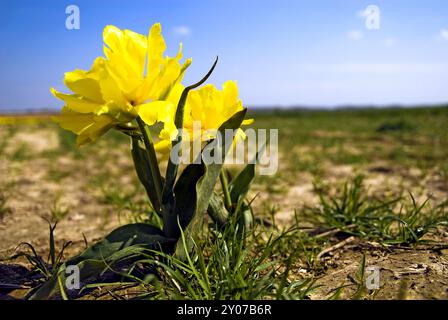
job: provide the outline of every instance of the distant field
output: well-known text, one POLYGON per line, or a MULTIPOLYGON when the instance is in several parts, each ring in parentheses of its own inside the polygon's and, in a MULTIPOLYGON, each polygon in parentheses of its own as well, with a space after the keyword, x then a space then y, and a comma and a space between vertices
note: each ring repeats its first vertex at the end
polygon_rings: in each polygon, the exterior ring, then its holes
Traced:
MULTIPOLYGON (((356 276, 364 252, 367 264, 381 266, 384 288, 377 293, 379 297, 396 298, 402 295, 411 298, 448 298, 448 227, 448 212, 445 206, 448 202, 448 107, 434 108, 346 110, 325 111, 287 110, 251 111, 255 128, 279 128, 280 168, 275 176, 258 176, 252 195, 255 215, 273 225, 264 235, 292 228, 292 235, 279 245, 279 255, 295 255, 290 277, 315 279, 322 286, 310 293, 311 298, 327 298, 339 291, 339 287, 347 285, 340 297, 349 297, 357 293, 356 276), (317 227, 331 233, 316 238, 306 232, 317 227), (352 240, 342 247, 319 255, 324 250, 353 236, 352 240)), ((10 255, 19 242, 32 242, 43 254, 47 252, 48 228, 42 216, 60 221, 56 234, 59 246, 64 241, 74 241, 68 253, 78 253, 84 246, 83 233, 89 242, 95 241, 124 221, 140 221, 147 205, 134 173, 129 153, 128 136, 109 131, 105 139, 78 149, 75 145, 74 136, 51 123, 49 114, 36 116, 16 115, 0 116, 0 257, 10 255)), ((367 298, 374 298, 368 293, 362 293, 367 298)))

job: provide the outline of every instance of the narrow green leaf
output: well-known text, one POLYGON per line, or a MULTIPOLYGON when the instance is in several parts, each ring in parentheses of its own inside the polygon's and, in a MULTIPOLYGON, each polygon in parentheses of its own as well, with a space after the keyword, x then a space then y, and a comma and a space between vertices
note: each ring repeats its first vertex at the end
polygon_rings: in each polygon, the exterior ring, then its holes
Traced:
POLYGON ((132 137, 131 142, 131 152, 134 163, 135 169, 138 177, 145 189, 151 203, 156 213, 160 215, 161 205, 157 196, 155 185, 151 175, 151 169, 149 165, 149 158, 146 150, 140 147, 138 138, 132 137))
POLYGON ((113 231, 102 240, 93 245, 77 256, 69 260, 68 264, 77 264, 84 260, 92 259, 97 260, 107 259, 115 253, 123 248, 135 245, 140 245, 148 249, 158 250, 162 248, 168 251, 172 247, 176 240, 166 237, 162 230, 150 225, 142 223, 123 225, 113 231))
POLYGON ((249 190, 251 184, 254 178, 255 174, 255 163, 249 163, 238 175, 238 176, 231 181, 229 186, 231 199, 234 204, 238 203, 240 199, 244 198, 249 190))
POLYGON ((179 238, 180 236, 179 223, 182 229, 186 228, 193 216, 196 205, 196 191, 195 187, 199 179, 203 176, 205 169, 203 164, 189 164, 184 170, 180 176, 174 188, 175 201, 174 206, 174 218, 166 221, 164 227, 164 231, 167 236, 174 238, 179 238))

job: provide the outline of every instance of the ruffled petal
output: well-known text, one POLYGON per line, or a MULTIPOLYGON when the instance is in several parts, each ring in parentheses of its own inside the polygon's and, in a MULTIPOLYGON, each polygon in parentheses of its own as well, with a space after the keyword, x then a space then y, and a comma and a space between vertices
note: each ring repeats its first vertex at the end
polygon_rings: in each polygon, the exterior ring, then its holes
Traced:
POLYGON ((106 26, 103 33, 103 39, 105 44, 104 51, 108 61, 108 68, 111 75, 123 90, 126 93, 133 91, 135 88, 143 79, 147 53, 147 37, 129 30, 121 30, 114 26, 106 26))
POLYGON ((168 109, 172 109, 172 103, 168 101, 154 101, 137 106, 136 109, 138 114, 147 125, 152 125, 158 122, 163 122, 167 121, 168 113, 168 109))
POLYGON ((92 66, 91 70, 87 71, 77 69, 71 72, 65 72, 64 83, 70 90, 76 94, 80 95, 92 101, 99 103, 103 103, 104 101, 102 97, 100 86, 98 82, 100 73, 104 67, 104 58, 97 58, 92 66))
POLYGON ((49 89, 53 95, 58 98, 64 101, 68 108, 74 111, 81 113, 95 113, 102 105, 98 103, 87 99, 82 96, 75 94, 64 94, 59 92, 53 88, 49 89))
POLYGON ((148 46, 147 63, 147 70, 146 75, 153 80, 160 71, 160 67, 163 61, 163 54, 166 49, 166 45, 163 37, 161 33, 161 27, 160 23, 155 23, 151 28, 149 32, 148 39, 148 43, 147 48, 148 46))
POLYGON ((89 142, 95 141, 98 137, 105 133, 113 124, 113 120, 107 116, 97 116, 93 114, 85 114, 74 112, 65 106, 62 110, 60 115, 52 117, 52 120, 59 124, 62 128, 70 131, 78 135, 77 141, 77 145, 79 146, 89 142))

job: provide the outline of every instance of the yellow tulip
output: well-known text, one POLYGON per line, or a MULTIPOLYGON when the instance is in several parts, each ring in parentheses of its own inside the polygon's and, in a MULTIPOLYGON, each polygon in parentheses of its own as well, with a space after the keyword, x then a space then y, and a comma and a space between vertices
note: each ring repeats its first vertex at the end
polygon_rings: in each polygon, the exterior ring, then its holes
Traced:
POLYGON ((166 46, 162 36, 160 24, 156 23, 151 27, 148 37, 142 35, 129 30, 121 30, 113 26, 107 26, 103 31, 104 49, 105 57, 98 57, 89 71, 77 70, 65 74, 64 83, 74 93, 68 94, 63 94, 52 88, 51 92, 65 103, 60 115, 53 118, 62 127, 73 132, 78 135, 78 145, 93 141, 110 129, 120 124, 126 124, 139 116, 150 126, 157 122, 163 122, 167 130, 172 130, 174 118, 170 117, 176 107, 174 102, 166 100, 171 91, 181 80, 185 71, 191 63, 191 59, 187 59, 181 66, 180 61, 182 57, 182 45, 175 57, 163 57, 166 46))
MULTIPOLYGON (((183 125, 183 139, 193 141, 194 122, 200 122, 200 134, 202 142, 207 141, 216 137, 216 133, 220 126, 229 119, 236 113, 244 109, 241 101, 238 97, 238 88, 235 81, 228 81, 223 84, 222 90, 218 90, 215 86, 208 84, 196 90, 192 90, 189 92, 185 106, 183 125)), ((169 151, 171 144, 168 142, 174 138, 177 132, 172 126, 165 126, 160 135, 162 140, 155 145, 156 151, 165 152, 169 151)), ((178 101, 184 88, 181 84, 177 84, 173 89, 167 99, 173 102, 178 101)), ((236 133, 236 139, 245 139, 245 135, 241 127, 236 133)), ((248 125, 252 123, 254 119, 247 119, 243 121, 242 125, 248 125)))

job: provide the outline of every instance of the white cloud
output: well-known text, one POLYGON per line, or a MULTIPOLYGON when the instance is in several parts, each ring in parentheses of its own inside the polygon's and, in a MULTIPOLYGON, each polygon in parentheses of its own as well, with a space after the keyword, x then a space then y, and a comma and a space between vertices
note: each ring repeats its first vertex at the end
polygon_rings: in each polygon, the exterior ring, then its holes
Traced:
POLYGON ((351 30, 347 33, 347 37, 352 40, 356 41, 360 40, 364 38, 364 33, 358 30, 351 30))
POLYGON ((448 40, 448 29, 443 29, 440 31, 440 35, 443 39, 448 40))
POLYGON ((192 31, 191 30, 188 26, 178 26, 173 28, 173 33, 177 35, 183 36, 187 36, 191 35, 192 31))
POLYGON ((384 40, 383 42, 385 46, 394 46, 397 42, 398 41, 394 38, 390 37, 385 39, 384 40))

